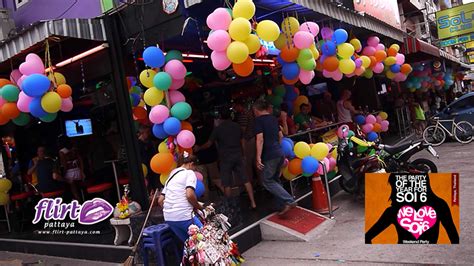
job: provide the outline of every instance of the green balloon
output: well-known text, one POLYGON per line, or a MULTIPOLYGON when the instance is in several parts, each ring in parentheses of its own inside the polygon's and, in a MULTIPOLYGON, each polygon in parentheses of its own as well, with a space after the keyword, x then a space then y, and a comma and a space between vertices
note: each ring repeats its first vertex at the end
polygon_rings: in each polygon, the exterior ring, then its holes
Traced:
POLYGON ((141 87, 137 86, 132 86, 131 91, 131 93, 135 93, 139 95, 143 92, 142 91, 141 87))
POLYGON ((368 147, 362 146, 357 146, 357 153, 362 153, 368 150, 368 147))
POLYGON ((301 174, 305 177, 310 177, 314 174, 305 173, 301 174))
POLYGON ((159 72, 154 76, 153 81, 154 86, 158 89, 164 91, 168 90, 171 85, 172 81, 172 79, 170 75, 168 73, 164 72, 159 72))
POLYGON ((268 101, 275 107, 280 107, 281 103, 282 105, 283 99, 283 98, 279 96, 275 95, 271 95, 267 96, 267 101, 268 101))
POLYGON ((298 62, 298 66, 299 65, 301 69, 303 69, 307 71, 311 71, 315 69, 316 67, 316 61, 314 59, 310 59, 302 62, 298 62))
POLYGON ((11 121, 16 125, 19 126, 24 126, 28 124, 30 120, 30 116, 28 114, 24 113, 20 113, 20 115, 11 121))
POLYGON ((57 116, 57 113, 48 113, 48 114, 42 117, 40 117, 40 120, 44 122, 48 122, 47 123, 51 122, 55 120, 57 116))
POLYGON ((286 93, 286 89, 285 89, 284 85, 280 85, 276 87, 275 87, 273 91, 274 95, 282 97, 284 97, 286 93))
POLYGON ((20 90, 16 86, 9 84, 3 87, 1 91, 1 96, 6 100, 10 102, 14 102, 18 100, 18 98, 20 90))
POLYGON ((373 77, 373 71, 369 69, 368 69, 363 73, 364 77, 365 77, 369 79, 373 77))
POLYGON ((354 131, 350 130, 349 130, 347 138, 348 136, 349 140, 352 136, 356 136, 355 135, 354 131))
POLYGON ((299 53, 297 60, 300 61, 300 60, 303 61, 310 59, 314 59, 313 53, 312 53, 310 49, 307 48, 307 49, 300 50, 299 53))
POLYGON ((169 62, 171 60, 177 60, 182 61, 183 59, 182 53, 180 51, 176 50, 172 50, 168 51, 165 57, 166 62, 169 62))
POLYGON ((176 118, 180 120, 185 120, 189 118, 192 112, 192 108, 191 107, 188 103, 184 102, 177 102, 179 103, 174 104, 171 109, 171 115, 176 118))

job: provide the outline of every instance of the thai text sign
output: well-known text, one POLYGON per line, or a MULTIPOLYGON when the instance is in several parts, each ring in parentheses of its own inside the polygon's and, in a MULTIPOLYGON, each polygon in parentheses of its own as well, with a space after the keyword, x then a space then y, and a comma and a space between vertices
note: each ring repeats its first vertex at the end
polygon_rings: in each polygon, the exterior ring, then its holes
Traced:
POLYGON ((474 33, 469 34, 465 35, 464 35, 440 41, 440 45, 441 47, 445 47, 455 45, 469 42, 474 41, 474 33))
POLYGON ((436 12, 436 17, 438 33, 438 39, 444 39, 469 33, 474 32, 473 22, 474 18, 474 3, 471 3, 440 11, 436 12))

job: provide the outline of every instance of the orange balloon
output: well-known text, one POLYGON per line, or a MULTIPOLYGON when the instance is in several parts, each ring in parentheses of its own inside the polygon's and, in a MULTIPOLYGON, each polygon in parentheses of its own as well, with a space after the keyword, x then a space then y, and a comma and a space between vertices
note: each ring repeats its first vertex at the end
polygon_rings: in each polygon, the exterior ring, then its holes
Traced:
POLYGON ((239 64, 237 64, 233 63, 233 69, 236 74, 242 77, 246 77, 250 75, 253 71, 254 69, 254 65, 253 61, 251 57, 248 57, 243 63, 239 64))
POLYGON ((370 67, 371 68, 372 68, 377 64, 377 60, 375 56, 369 56, 370 60, 371 60, 370 67))
POLYGON ((298 158, 297 158, 290 160, 288 167, 289 172, 294 175, 299 175, 303 173, 302 164, 302 160, 298 158))
POLYGON ((391 56, 395 57, 397 53, 398 53, 396 49, 392 48, 389 48, 387 51, 387 55, 390 56, 391 56))
POLYGON ((386 52, 382 50, 379 50, 375 52, 375 55, 374 55, 377 61, 378 62, 382 62, 387 56, 386 52))
POLYGON ((192 127, 191 123, 190 123, 186 121, 182 121, 181 124, 181 130, 188 130, 192 132, 193 131, 193 127, 192 127))
POLYGON ((412 70, 412 66, 411 68, 410 64, 403 64, 402 66, 401 64, 400 71, 400 72, 406 75, 410 73, 412 70))
POLYGON ((147 116, 147 111, 142 107, 134 107, 133 110, 133 115, 138 119, 136 120, 141 120, 146 118, 147 116))
POLYGON ((6 124, 11 120, 9 119, 2 114, 0 112, 0 125, 4 125, 6 124))
POLYGON ((71 97, 72 93, 72 89, 69 85, 65 84, 62 84, 58 86, 56 91, 60 96, 62 98, 67 98, 71 97))
POLYGON ((2 79, 4 78, 0 79, 0 88, 8 84, 13 84, 10 80, 6 79, 2 79))
POLYGON ((319 61, 318 61, 316 65, 316 71, 322 72, 324 68, 322 63, 319 61))
POLYGON ((170 153, 159 153, 155 155, 154 155, 151 160, 150 162, 150 166, 153 172, 158 173, 156 174, 168 173, 172 170, 174 162, 174 156, 170 153))
POLYGON ((2 114, 4 117, 9 119, 13 119, 19 116, 20 115, 20 111, 17 106, 16 103, 12 103, 8 102, 10 103, 5 103, 2 108, 2 114))
POLYGON ((280 55, 283 61, 288 62, 293 62, 297 59, 299 54, 299 50, 295 47, 294 46, 288 47, 289 46, 284 46, 281 51, 280 55))
POLYGON ((379 123, 375 123, 373 126, 373 131, 379 133, 382 131, 381 126, 379 123))
POLYGON ((339 66, 339 61, 336 56, 330 56, 325 59, 323 63, 323 68, 328 71, 332 72, 337 70, 339 66))
POLYGON ((299 77, 296 78, 292 80, 289 80, 282 76, 283 83, 287 85, 293 85, 297 83, 299 79, 299 77))

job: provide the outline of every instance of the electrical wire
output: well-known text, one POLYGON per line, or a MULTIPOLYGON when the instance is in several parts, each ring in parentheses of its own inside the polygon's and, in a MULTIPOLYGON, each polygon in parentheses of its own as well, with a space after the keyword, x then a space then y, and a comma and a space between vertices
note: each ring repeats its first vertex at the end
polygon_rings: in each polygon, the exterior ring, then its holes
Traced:
POLYGON ((74 3, 71 4, 63 13, 56 17, 56 19, 58 19, 62 17, 64 15, 78 3, 78 0, 75 0, 74 3))

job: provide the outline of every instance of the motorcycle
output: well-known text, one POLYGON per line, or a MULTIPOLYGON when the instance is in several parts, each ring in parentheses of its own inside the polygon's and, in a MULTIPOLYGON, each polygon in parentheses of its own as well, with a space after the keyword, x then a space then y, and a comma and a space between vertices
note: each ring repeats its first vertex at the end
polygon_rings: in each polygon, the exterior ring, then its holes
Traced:
POLYGON ((408 143, 391 146, 382 144, 376 145, 375 148, 379 151, 379 155, 385 164, 385 168, 387 172, 396 172, 419 173, 437 173, 438 171, 436 164, 431 160, 424 158, 419 158, 411 161, 411 157, 415 154, 423 150, 427 150, 434 158, 439 158, 439 156, 435 149, 429 144, 421 140, 417 141, 412 141, 408 143))

